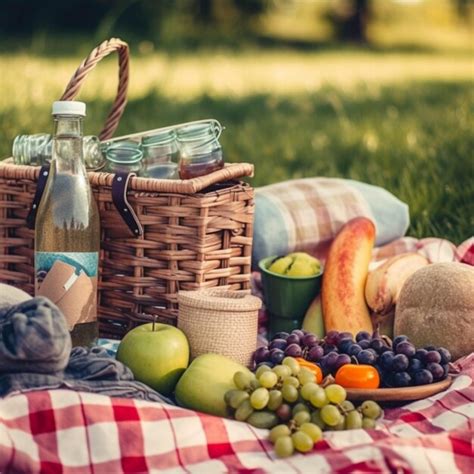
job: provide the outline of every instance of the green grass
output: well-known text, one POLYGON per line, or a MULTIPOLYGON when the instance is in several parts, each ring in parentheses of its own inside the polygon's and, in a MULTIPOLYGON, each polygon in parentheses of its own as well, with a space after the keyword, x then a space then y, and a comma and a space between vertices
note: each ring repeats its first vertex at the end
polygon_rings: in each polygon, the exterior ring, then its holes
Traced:
MULTIPOLYGON (((409 204, 411 216, 410 234, 417 237, 434 236, 444 237, 458 243, 474 233, 474 160, 472 62, 468 56, 441 54, 382 54, 374 52, 353 52, 298 53, 283 51, 279 52, 229 54, 224 52, 172 58, 160 54, 137 58, 132 64, 133 73, 128 106, 117 133, 123 134, 199 118, 215 117, 227 127, 221 138, 228 162, 247 161, 256 164, 256 174, 252 183, 257 186, 292 178, 311 176, 347 177, 383 186, 409 204)), ((50 103, 58 97, 80 58, 50 58, 4 55, 0 57, 0 157, 9 155, 12 138, 18 133, 30 133, 51 129, 50 103)), ((91 76, 83 95, 89 104, 86 132, 97 133, 113 95, 115 87, 115 62, 108 61, 91 76)))

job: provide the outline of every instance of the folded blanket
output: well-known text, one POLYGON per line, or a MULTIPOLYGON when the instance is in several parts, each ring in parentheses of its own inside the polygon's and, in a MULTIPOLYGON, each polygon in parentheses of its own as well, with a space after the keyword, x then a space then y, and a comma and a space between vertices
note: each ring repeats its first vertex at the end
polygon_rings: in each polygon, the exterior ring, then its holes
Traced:
POLYGON ((170 401, 144 384, 134 380, 133 374, 130 369, 109 355, 106 350, 98 346, 90 348, 76 347, 71 350, 71 340, 64 315, 52 302, 42 296, 11 306, 3 305, 0 309, 0 397, 16 392, 62 388, 95 393, 116 397, 130 398, 171 403, 170 401))
POLYGON ((149 401, 164 402, 172 404, 172 402, 144 384, 134 380, 132 372, 125 366, 108 355, 105 349, 98 347, 88 348, 73 348, 67 367, 63 373, 55 374, 49 374, 29 372, 24 372, 0 374, 0 396, 5 396, 12 393, 65 388, 77 391, 95 393, 115 397, 140 399, 149 401))
POLYGON ((291 180, 262 187, 256 190, 255 200, 256 204, 253 240, 252 267, 256 268, 259 260, 272 255, 283 255, 293 251, 305 251, 315 255, 323 253, 328 249, 334 237, 342 226, 351 219, 358 216, 364 216, 370 218, 376 226, 376 245, 382 245, 401 237, 405 234, 409 224, 408 206, 389 192, 379 187, 351 180, 331 178, 304 178, 306 179, 291 180))
POLYGON ((70 378, 92 381, 100 380, 103 381, 114 381, 118 380, 129 381, 134 380, 133 374, 129 368, 117 360, 111 357, 103 347, 95 346, 91 348, 79 347, 72 348, 70 359, 65 371, 65 377, 70 378))

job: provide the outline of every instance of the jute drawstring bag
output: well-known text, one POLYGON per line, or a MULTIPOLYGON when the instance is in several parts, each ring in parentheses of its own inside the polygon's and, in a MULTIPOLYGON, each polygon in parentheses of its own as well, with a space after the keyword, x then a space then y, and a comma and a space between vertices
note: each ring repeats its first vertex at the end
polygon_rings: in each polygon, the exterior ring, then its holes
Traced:
POLYGON ((258 325, 258 312, 262 303, 259 298, 242 292, 234 291, 205 289, 196 291, 180 291, 178 295, 179 308, 178 319, 178 326, 186 335, 190 344, 191 358, 207 353, 217 353, 228 357, 248 367, 252 365, 252 355, 256 348, 258 325))

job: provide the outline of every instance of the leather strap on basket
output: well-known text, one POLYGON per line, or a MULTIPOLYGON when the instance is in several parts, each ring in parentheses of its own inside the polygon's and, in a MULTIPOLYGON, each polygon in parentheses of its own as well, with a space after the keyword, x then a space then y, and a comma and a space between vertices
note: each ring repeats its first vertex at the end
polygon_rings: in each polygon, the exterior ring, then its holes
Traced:
POLYGON ((89 55, 80 65, 68 84, 60 100, 73 100, 77 95, 88 73, 96 66, 99 61, 113 52, 118 51, 119 67, 119 74, 117 94, 112 107, 108 115, 103 128, 99 135, 99 140, 105 140, 111 138, 117 127, 127 102, 127 93, 129 78, 129 49, 128 44, 117 38, 113 38, 103 42, 93 50, 89 55))
MULTIPOLYGON (((120 215, 135 237, 143 236, 143 228, 135 212, 127 199, 127 192, 130 179, 137 175, 134 173, 116 173, 112 183, 112 199, 115 206, 120 215)), ((26 219, 27 227, 34 230, 38 208, 45 189, 50 170, 50 165, 46 164, 41 167, 39 174, 34 198, 30 209, 26 219)))
POLYGON ((49 174, 50 168, 50 164, 46 164, 41 167, 38 178, 37 185, 34 198, 29 212, 26 219, 27 227, 30 229, 34 229, 35 225, 36 217, 38 209, 47 181, 49 174))
POLYGON ((117 210, 124 221, 132 232, 134 236, 139 236, 143 235, 143 228, 136 214, 127 199, 127 192, 129 180, 136 175, 133 173, 119 173, 121 172, 115 174, 112 185, 112 200, 117 210))

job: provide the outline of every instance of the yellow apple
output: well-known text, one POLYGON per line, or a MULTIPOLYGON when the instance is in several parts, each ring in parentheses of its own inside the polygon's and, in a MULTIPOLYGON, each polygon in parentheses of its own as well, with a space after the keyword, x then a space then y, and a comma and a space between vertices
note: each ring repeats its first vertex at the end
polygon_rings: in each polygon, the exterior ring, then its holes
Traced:
POLYGON ((177 384, 175 392, 175 398, 179 405, 187 408, 218 416, 225 417, 229 415, 224 399, 225 392, 236 388, 232 378, 237 371, 251 373, 247 368, 229 358, 222 355, 209 353, 201 355, 194 359, 177 384))

